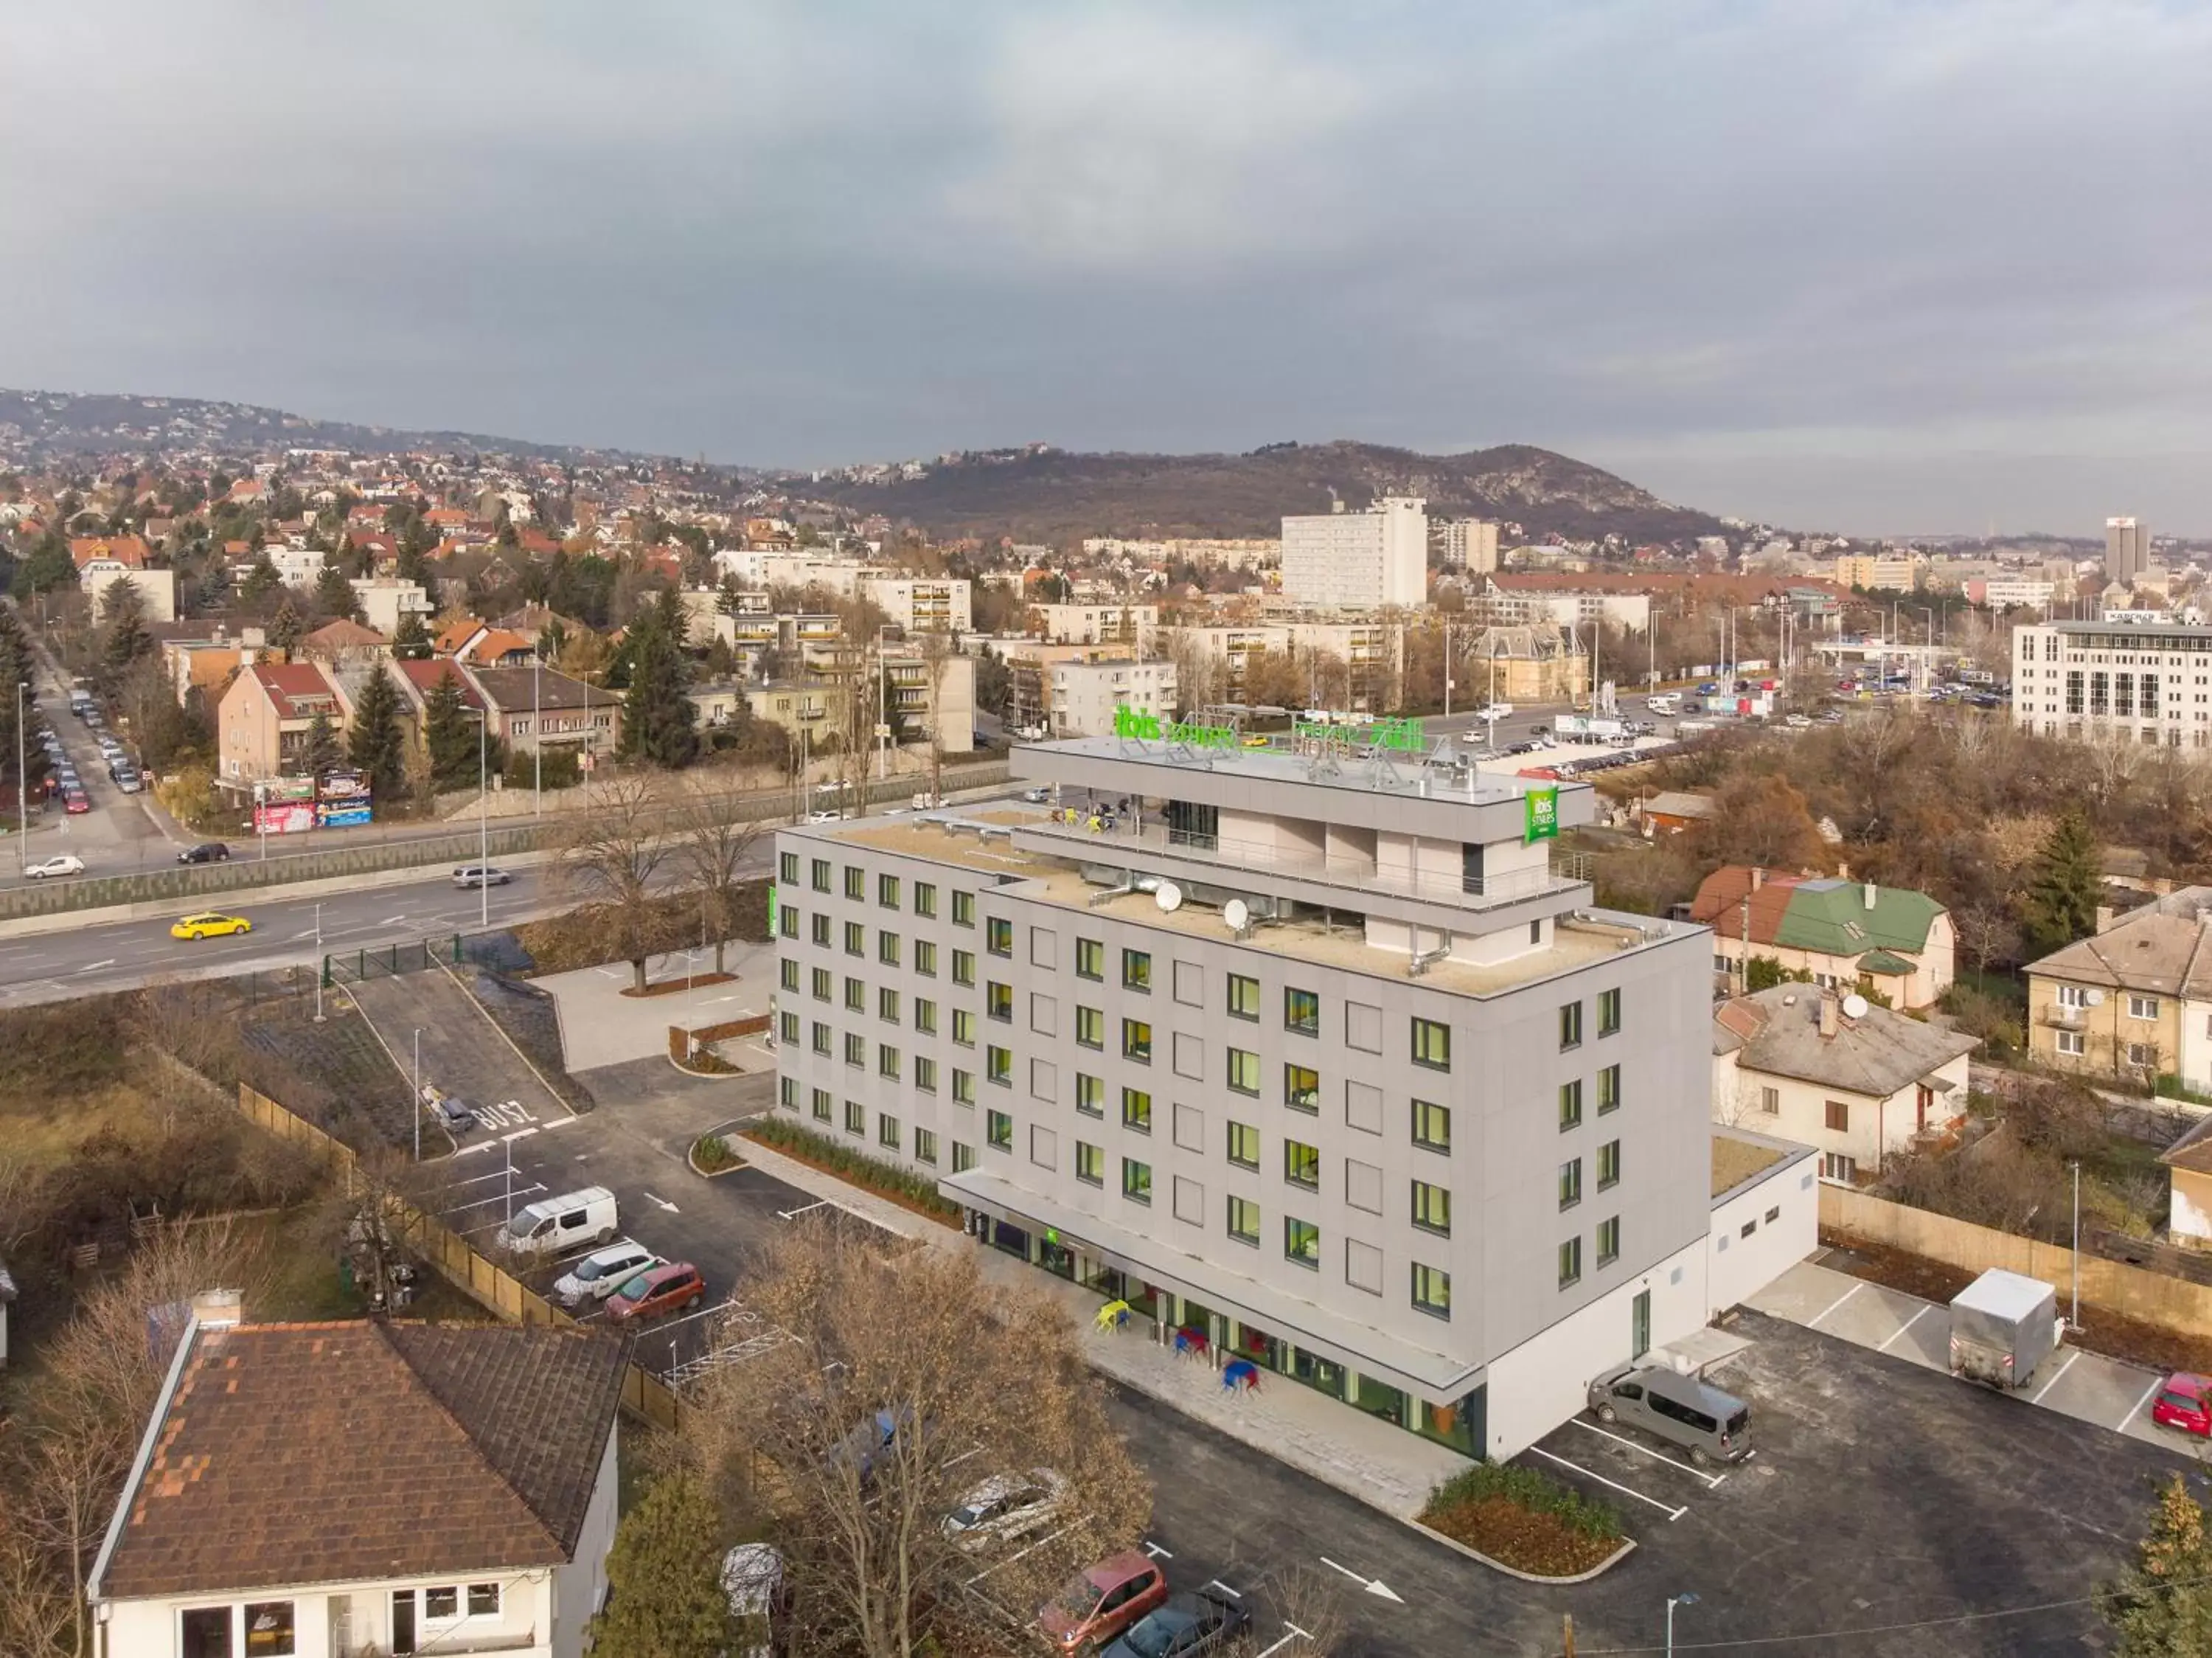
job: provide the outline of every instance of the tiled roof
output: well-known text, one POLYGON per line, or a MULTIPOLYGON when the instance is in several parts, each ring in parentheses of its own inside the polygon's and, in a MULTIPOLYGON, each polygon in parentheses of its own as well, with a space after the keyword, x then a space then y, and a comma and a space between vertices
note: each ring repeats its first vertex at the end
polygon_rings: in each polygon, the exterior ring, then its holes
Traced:
POLYGON ((534 706, 541 710, 599 709, 619 710, 623 701, 623 692, 594 687, 549 667, 536 668, 527 667, 472 667, 471 674, 495 708, 503 712, 527 711, 534 706))
POLYGON ((1913 954, 1928 948, 1929 930, 1944 907, 1924 893, 1902 888, 1761 871, 1754 886, 1754 872, 1749 866, 1725 866, 1705 877, 1692 903, 1691 917, 1734 939, 1742 938, 1745 921, 1742 900, 1749 894, 1748 930, 1751 942, 1855 958, 1873 948, 1913 954))
POLYGON ((331 648, 382 646, 388 643, 383 635, 375 630, 342 617, 334 619, 305 636, 301 643, 331 648))
POLYGON ((165 1414, 151 1432, 144 1472, 124 1494, 125 1508, 97 1588, 105 1598, 119 1599, 555 1565, 573 1557, 617 1408, 627 1353, 620 1341, 581 1331, 357 1322, 200 1329, 165 1414))
POLYGON ((1835 1035, 1824 1037, 1820 1029, 1821 993, 1808 984, 1784 984, 1725 1002, 1715 1013, 1717 1053, 1740 1041, 1739 1069, 1785 1076, 1867 1096, 1886 1099, 1978 1047, 1978 1039, 1911 1018, 1875 1003, 1856 1019, 1838 1014, 1835 1035))
POLYGON ((464 705, 472 710, 482 710, 483 700, 467 674, 459 671, 450 660, 433 658, 426 660, 405 660, 394 664, 420 698, 425 698, 435 690, 442 680, 450 677, 459 686, 464 705))
POLYGON ((264 694, 287 716, 303 716, 313 713, 315 705, 326 701, 336 707, 337 692, 319 666, 311 663, 256 663, 252 671, 264 694))
POLYGON ((1699 819, 1709 818, 1712 814, 1712 802, 1710 795, 1679 791, 1661 791, 1644 802, 1643 809, 1647 815, 1656 814, 1699 819))
POLYGON ((2141 908, 2107 929, 2028 965, 2029 974, 2133 991, 2199 997, 2212 997, 2212 949, 2207 947, 2208 927, 2212 927, 2212 889, 2190 887, 2141 908))
POLYGON ((143 539, 136 533, 114 536, 71 539, 70 546, 74 564, 80 569, 94 560, 111 560, 135 569, 146 566, 149 548, 143 539))

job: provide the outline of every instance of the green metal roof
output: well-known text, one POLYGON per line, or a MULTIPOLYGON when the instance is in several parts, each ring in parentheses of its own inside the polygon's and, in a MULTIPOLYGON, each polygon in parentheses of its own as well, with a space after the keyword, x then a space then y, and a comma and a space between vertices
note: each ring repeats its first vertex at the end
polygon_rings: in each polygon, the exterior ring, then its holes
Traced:
POLYGON ((1862 972, 1884 975, 1908 975, 1914 971, 1914 964, 1888 951, 1878 949, 1869 952, 1860 958, 1856 965, 1862 972))
POLYGON ((1866 904, 1866 885, 1830 878, 1797 882, 1777 931, 1776 944, 1836 955, 1859 955, 1870 949, 1896 950, 1916 954, 1926 948, 1930 928, 1942 907, 1927 894, 1902 888, 1875 886, 1874 905, 1866 904))

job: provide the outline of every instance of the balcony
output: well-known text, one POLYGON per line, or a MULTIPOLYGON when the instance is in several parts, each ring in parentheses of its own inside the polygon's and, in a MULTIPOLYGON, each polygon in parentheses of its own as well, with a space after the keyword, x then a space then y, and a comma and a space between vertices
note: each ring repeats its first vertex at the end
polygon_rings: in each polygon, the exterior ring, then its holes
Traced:
POLYGON ((2039 1021, 2048 1027, 2069 1031, 2084 1031, 2088 1021, 2088 1009, 2067 1006, 2053 1003, 2045 1006, 2039 1012, 2039 1021))

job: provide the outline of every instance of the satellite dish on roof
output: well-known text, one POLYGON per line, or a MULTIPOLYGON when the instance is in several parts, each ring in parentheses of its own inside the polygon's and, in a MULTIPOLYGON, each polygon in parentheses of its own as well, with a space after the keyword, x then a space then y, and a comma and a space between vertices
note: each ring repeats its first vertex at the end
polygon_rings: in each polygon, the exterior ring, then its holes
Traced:
POLYGON ((1171 913, 1179 909, 1184 899, 1180 887, 1171 882, 1162 881, 1156 890, 1155 900, 1158 909, 1164 913, 1171 913))
POLYGON ((1845 997, 1842 1003, 1842 1011, 1847 1016, 1854 1020, 1863 1018, 1869 1011, 1869 1003, 1864 997, 1855 993, 1845 997))
POLYGON ((1234 932, 1242 933, 1249 927, 1250 917, 1248 905, 1242 899, 1231 899, 1223 905, 1222 915, 1225 924, 1234 932))

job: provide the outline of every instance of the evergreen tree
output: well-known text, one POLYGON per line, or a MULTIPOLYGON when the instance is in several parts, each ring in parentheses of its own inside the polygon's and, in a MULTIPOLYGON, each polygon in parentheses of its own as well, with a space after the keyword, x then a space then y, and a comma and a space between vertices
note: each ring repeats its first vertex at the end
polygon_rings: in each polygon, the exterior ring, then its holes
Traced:
POLYGON ((667 631, 665 606, 642 613, 630 629, 626 643, 629 669, 619 753, 672 769, 685 766, 696 756, 698 740, 694 726, 696 710, 684 693, 689 679, 676 637, 667 631))
POLYGON ((18 600, 72 585, 76 578, 75 563, 65 536, 57 528, 49 528, 36 540, 27 556, 16 564, 12 581, 12 590, 18 600))
POLYGON ((259 606, 282 591, 283 585, 281 576, 264 550, 257 557, 248 575, 239 588, 240 600, 250 606, 259 606))
POLYGON ((111 682, 118 682, 133 663, 152 652, 155 644, 145 625, 143 598, 135 582, 127 576, 112 581, 100 596, 104 636, 101 649, 102 667, 111 682))
POLYGON ((337 735, 325 712, 319 710, 313 716, 307 737, 304 758, 307 774, 318 779, 339 768, 343 758, 337 735))
POLYGON ((593 1625, 592 1649, 596 1658, 719 1658, 740 1649, 720 1579, 722 1553, 718 1513, 702 1484, 694 1476, 676 1472, 657 1479, 619 1523, 607 1564, 609 1594, 605 1610, 593 1625))
POLYGON ((362 614, 359 600, 338 559, 326 555, 325 563, 317 579, 314 593, 318 607, 327 617, 361 621, 362 614))
POLYGON ((426 661, 432 654, 432 640, 418 613, 410 612, 401 618, 392 642, 393 655, 398 661, 426 661))
POLYGON ((2138 1551, 2137 1564, 2106 1593, 2104 1615, 2118 1634, 2118 1658, 2212 1658, 2212 1539, 2207 1539, 2205 1511, 2190 1494, 2183 1474, 2174 1473, 2163 1490, 2138 1551))
POLYGON ((459 675, 449 667, 424 697, 423 732, 433 789, 451 789, 472 785, 477 781, 480 764, 478 721, 471 713, 459 675))
POLYGON ((399 693, 388 675, 380 671, 371 675, 356 706, 354 724, 348 741, 348 757, 352 766, 367 779, 375 800, 389 803, 400 798, 405 783, 405 739, 399 693))
POLYGON ((267 629, 267 640, 270 647, 289 653, 295 648, 306 630, 303 621, 289 592, 280 601, 267 629))
POLYGON ((2097 844, 2087 824, 2078 811, 2069 810, 2056 824, 2041 852, 2021 904, 2021 925, 2030 944, 2040 954, 2048 954, 2095 932, 2097 906, 2101 881, 2097 844))

